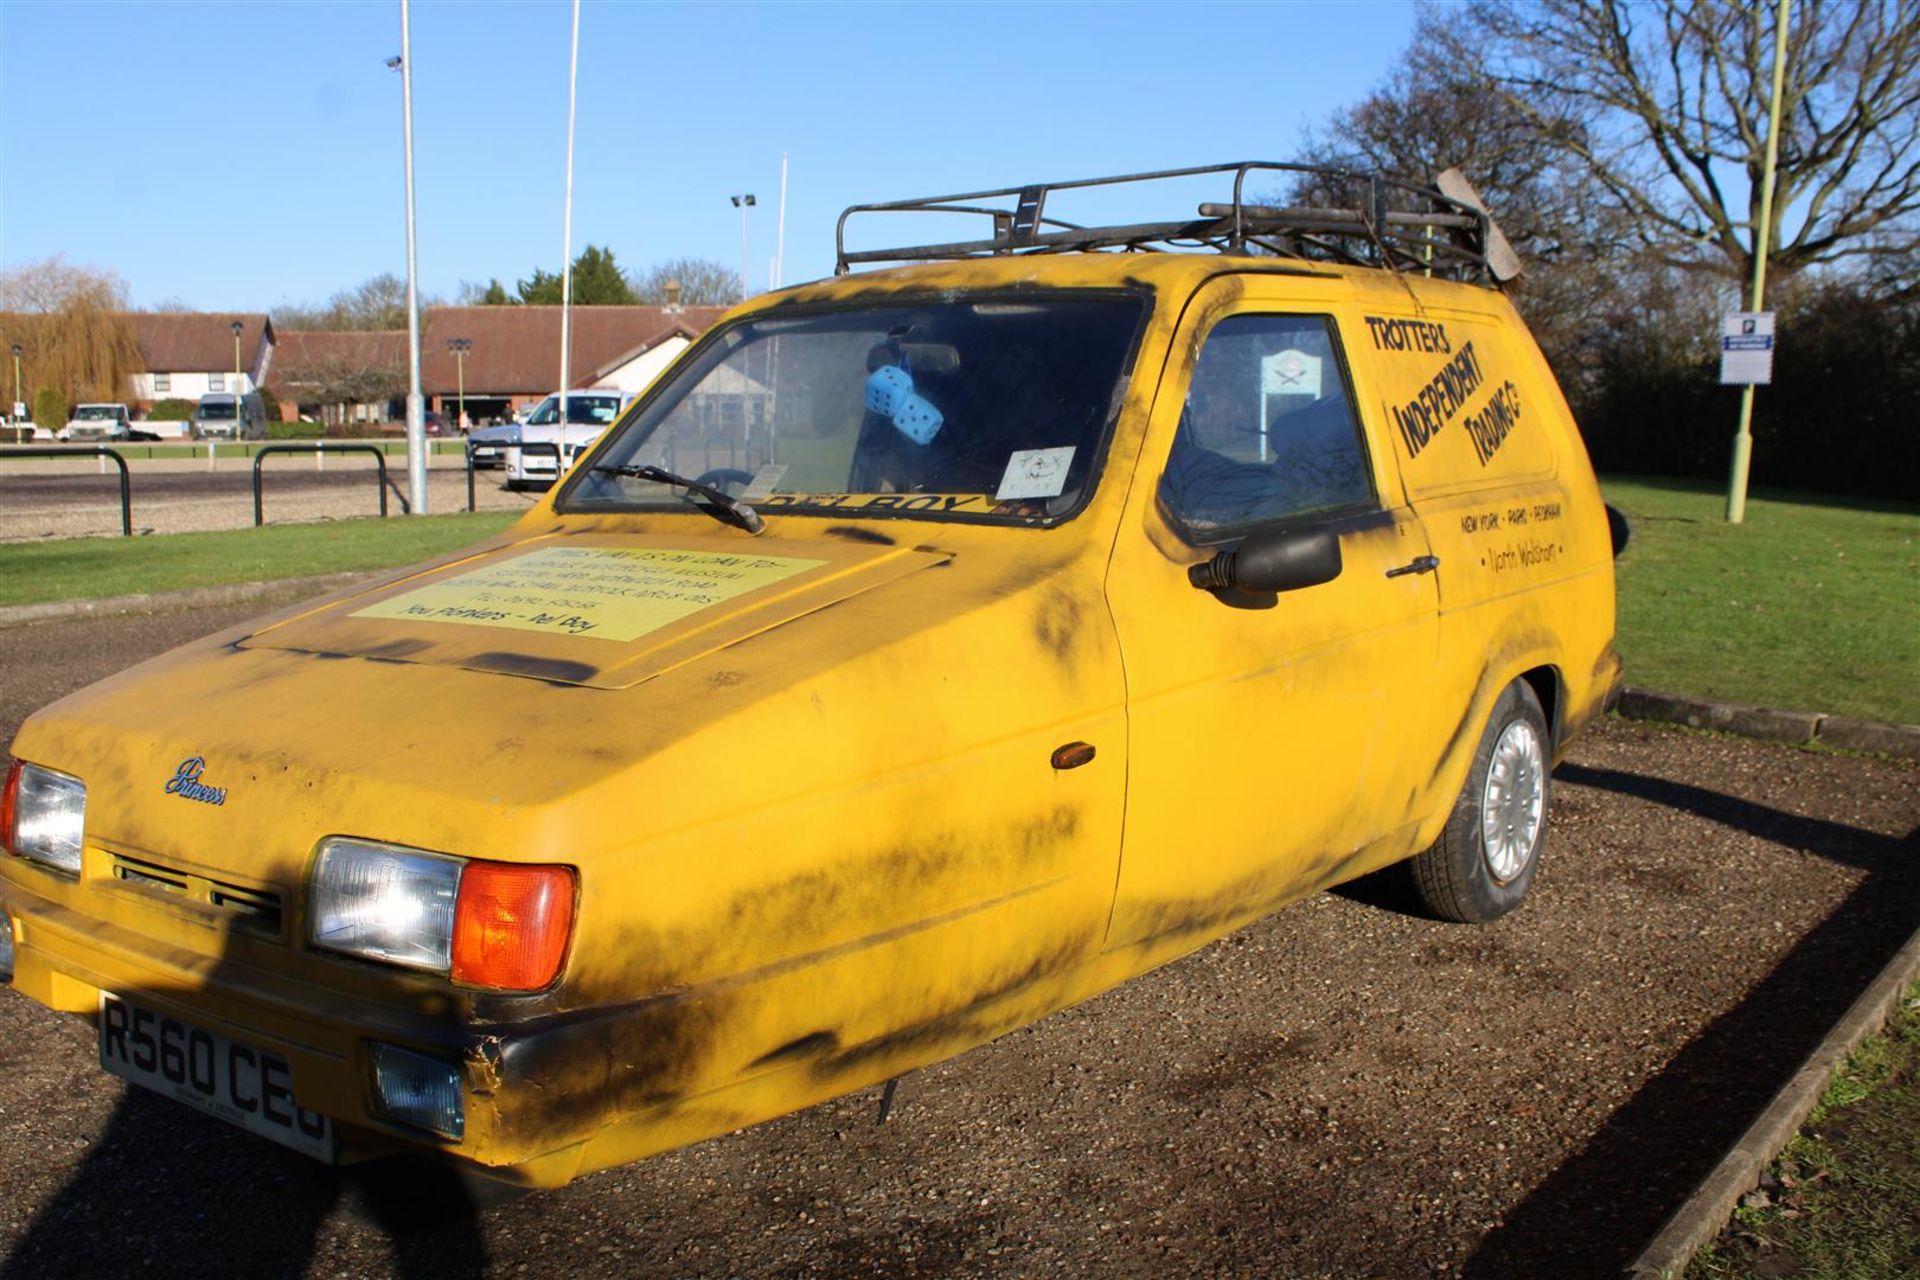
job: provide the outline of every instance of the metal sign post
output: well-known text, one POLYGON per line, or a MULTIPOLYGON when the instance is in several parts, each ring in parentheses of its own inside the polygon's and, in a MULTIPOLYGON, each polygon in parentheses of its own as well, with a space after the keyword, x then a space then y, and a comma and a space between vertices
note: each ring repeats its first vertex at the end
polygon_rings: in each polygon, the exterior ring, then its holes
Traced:
MULTIPOLYGON (((1790 0, 1778 0, 1776 15, 1776 35, 1769 125, 1758 222, 1754 235, 1754 265, 1750 309, 1753 314, 1762 313, 1771 232, 1790 0)), ((1738 524, 1744 520, 1752 448, 1751 423, 1753 403, 1753 379, 1745 379, 1735 440, 1726 515, 1727 522, 1738 524)), ((1766 358, 1770 378, 1771 356, 1771 319, 1769 315, 1766 358)))

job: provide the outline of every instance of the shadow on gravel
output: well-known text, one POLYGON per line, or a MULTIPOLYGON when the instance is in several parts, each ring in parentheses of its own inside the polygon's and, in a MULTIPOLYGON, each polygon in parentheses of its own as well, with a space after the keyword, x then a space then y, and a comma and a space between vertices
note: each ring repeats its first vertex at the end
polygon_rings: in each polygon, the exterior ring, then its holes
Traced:
MULTIPOLYGON (((40 1210, 0 1267, 0 1280, 80 1276, 290 1276, 307 1274, 328 1221, 341 1217, 386 1237, 387 1257, 365 1258, 361 1236, 328 1241, 354 1250, 354 1257, 322 1268, 328 1274, 351 1270, 391 1276, 462 1276, 482 1273, 487 1260, 475 1205, 451 1170, 393 1159, 336 1169, 130 1083, 101 1133, 67 1183, 40 1210)), ((200 979, 201 988, 232 993, 257 989, 257 975, 235 952, 230 934, 228 951, 200 979)), ((192 994, 163 988, 148 992, 121 987, 121 999, 157 1011, 173 1011, 196 1026, 192 994)), ((74 1062, 75 1072, 104 1069, 96 1063, 74 1062)), ((249 1092, 262 1098, 261 1080, 253 1080, 249 1092)))
POLYGON ((1680 810, 1804 853, 1867 871, 1867 878, 1831 915, 1805 935, 1743 1001, 1706 1026, 1595 1133, 1584 1148, 1560 1166, 1511 1212, 1461 1270, 1466 1280, 1619 1275, 1808 1055, 1920 923, 1920 829, 1898 839, 1828 821, 1811 819, 1694 786, 1613 770, 1563 764, 1555 778, 1680 810))
POLYGON ((471 1202, 446 1172, 387 1161, 340 1171, 279 1148, 130 1085, 109 1122, 72 1178, 42 1210, 0 1267, 0 1280, 97 1275, 266 1276, 306 1274, 322 1228, 336 1212, 389 1237, 391 1253, 385 1258, 357 1258, 346 1269, 398 1276, 479 1275, 487 1265, 481 1231, 471 1202))

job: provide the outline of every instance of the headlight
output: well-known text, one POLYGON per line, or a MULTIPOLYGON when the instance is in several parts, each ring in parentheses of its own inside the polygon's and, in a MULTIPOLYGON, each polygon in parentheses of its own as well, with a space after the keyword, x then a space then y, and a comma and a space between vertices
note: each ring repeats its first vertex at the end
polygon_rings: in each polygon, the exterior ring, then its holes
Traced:
POLYGON ((462 863, 457 859, 350 840, 331 840, 323 844, 313 877, 310 938, 319 947, 403 966, 444 972, 448 970, 455 902, 462 863))
POLYGON ((457 982, 500 989, 535 990, 549 986, 559 972, 570 941, 575 897, 574 871, 567 867, 474 861, 359 840, 340 838, 325 841, 316 862, 310 896, 310 938, 316 946, 345 954, 448 975, 457 982))
POLYGON ((81 867, 86 785, 77 778, 22 761, 12 762, 0 803, 0 839, 11 853, 75 875, 81 867))

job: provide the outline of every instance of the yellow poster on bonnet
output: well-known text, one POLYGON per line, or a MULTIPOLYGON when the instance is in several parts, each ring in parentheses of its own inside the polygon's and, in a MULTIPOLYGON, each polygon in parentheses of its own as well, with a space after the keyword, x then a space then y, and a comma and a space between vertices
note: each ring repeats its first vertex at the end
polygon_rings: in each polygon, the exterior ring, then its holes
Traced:
POLYGON ((826 563, 818 560, 666 550, 584 547, 547 549, 487 564, 357 610, 353 616, 506 628, 550 634, 628 641, 703 610, 826 563))

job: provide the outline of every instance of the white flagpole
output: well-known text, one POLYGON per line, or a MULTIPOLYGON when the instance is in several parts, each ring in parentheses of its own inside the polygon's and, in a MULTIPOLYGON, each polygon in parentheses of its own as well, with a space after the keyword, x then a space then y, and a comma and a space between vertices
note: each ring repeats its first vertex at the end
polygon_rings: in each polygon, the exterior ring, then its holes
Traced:
POLYGON ((580 0, 574 0, 572 10, 572 35, 570 59, 569 100, 563 230, 562 293, 560 381, 558 404, 560 421, 559 444, 561 455, 556 461, 556 481, 565 461, 569 419, 570 359, 571 251, 570 245, 577 85, 578 46, 580 0))
POLYGON ((784 233, 787 203, 788 169, 788 154, 783 151, 778 221, 777 242, 772 287, 777 289, 784 284, 784 233))
POLYGON ((409 392, 407 400, 406 440, 411 513, 424 516, 428 510, 423 400, 421 386, 421 361, 415 237, 415 193, 412 134, 410 26, 408 0, 401 0, 403 104, 407 229, 407 299, 409 342, 409 392))

